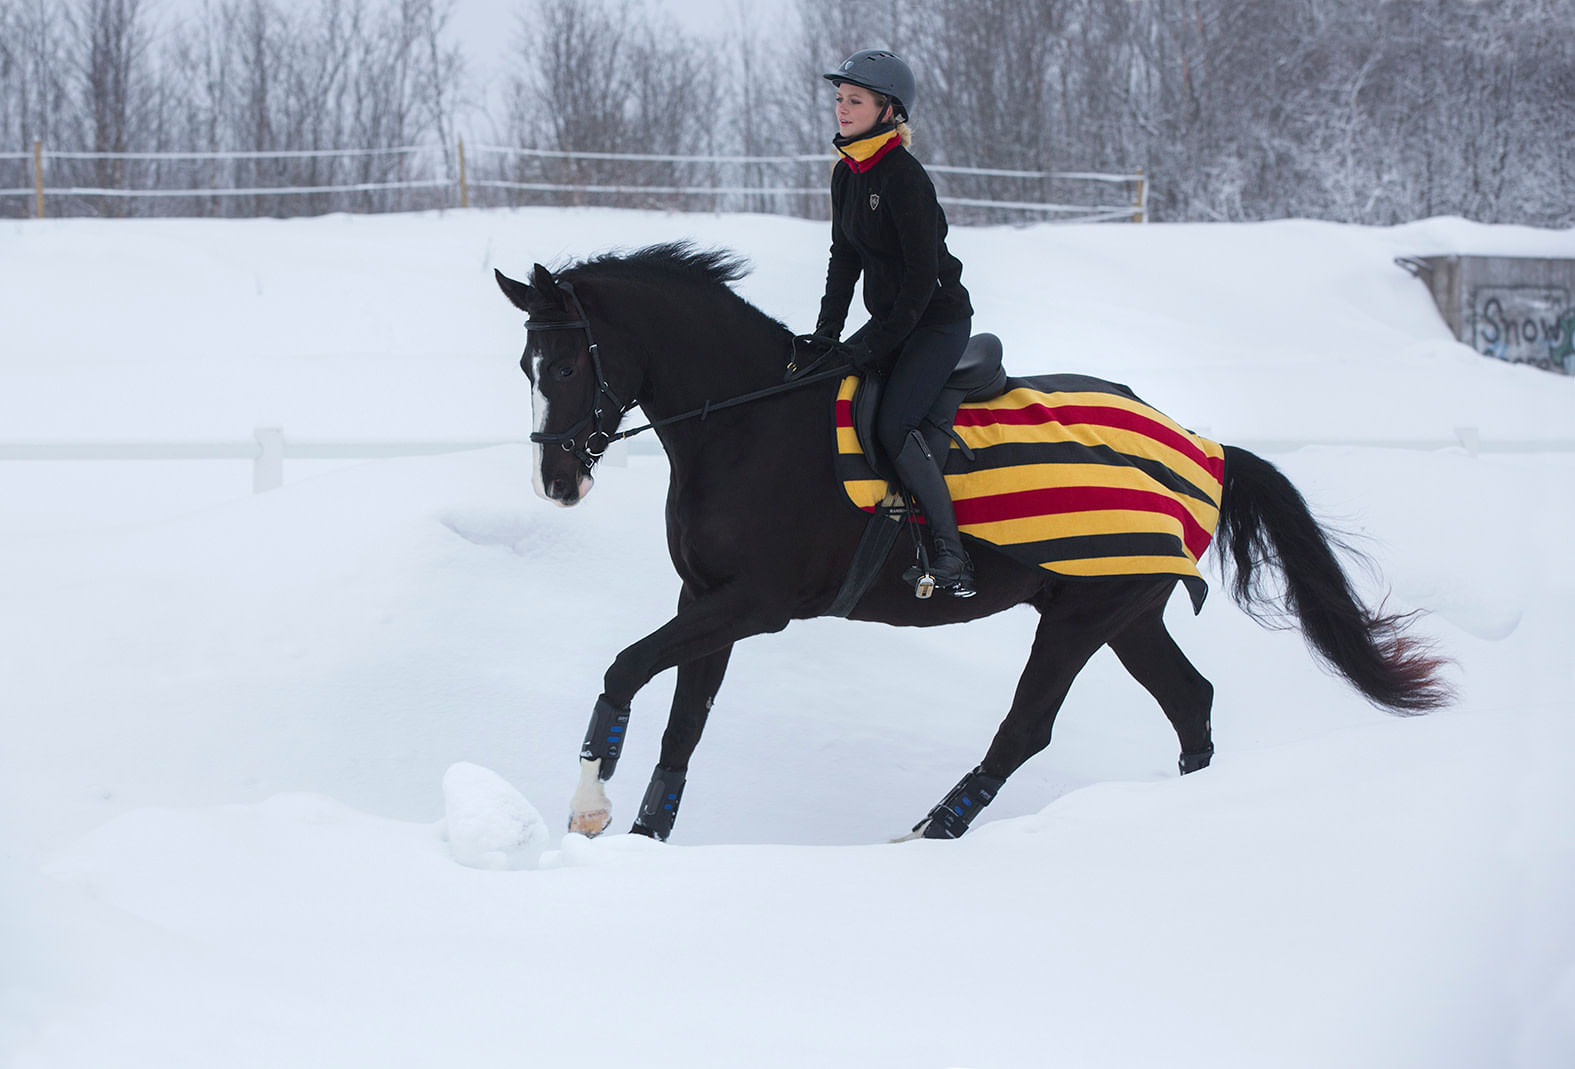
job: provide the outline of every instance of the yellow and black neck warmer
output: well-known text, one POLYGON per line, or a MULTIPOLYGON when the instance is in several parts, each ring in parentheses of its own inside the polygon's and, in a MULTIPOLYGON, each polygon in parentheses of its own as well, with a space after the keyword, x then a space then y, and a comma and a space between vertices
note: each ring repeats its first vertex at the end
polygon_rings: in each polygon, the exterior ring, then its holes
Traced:
POLYGON ((846 138, 838 136, 833 139, 834 145, 851 170, 857 173, 863 173, 871 169, 891 150, 901 144, 901 138, 893 123, 879 125, 857 138, 846 138))

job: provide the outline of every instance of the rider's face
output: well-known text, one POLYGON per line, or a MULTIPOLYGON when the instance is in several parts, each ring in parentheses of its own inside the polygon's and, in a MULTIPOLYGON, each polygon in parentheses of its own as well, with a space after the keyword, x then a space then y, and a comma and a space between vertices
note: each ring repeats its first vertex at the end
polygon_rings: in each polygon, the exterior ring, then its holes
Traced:
POLYGON ((845 82, 836 87, 836 105, 835 109, 840 135, 844 137, 858 137, 873 128, 882 117, 883 105, 875 93, 863 87, 845 82))

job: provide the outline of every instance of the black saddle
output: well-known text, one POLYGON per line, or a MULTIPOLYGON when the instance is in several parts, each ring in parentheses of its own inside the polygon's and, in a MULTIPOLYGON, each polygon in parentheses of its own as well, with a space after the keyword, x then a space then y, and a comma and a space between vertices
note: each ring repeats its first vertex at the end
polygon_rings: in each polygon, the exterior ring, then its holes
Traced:
MULTIPOLYGON (((966 401, 987 400, 1004 394, 1007 378, 1002 363, 1003 347, 999 338, 990 332, 971 336, 964 353, 941 394, 926 416, 921 429, 934 456, 944 457, 953 439, 952 424, 959 406, 966 401)), ((867 461, 874 470, 890 478, 891 470, 889 463, 879 456, 874 433, 874 424, 884 383, 878 375, 864 375, 856 391, 852 404, 852 418, 855 431, 867 461)))

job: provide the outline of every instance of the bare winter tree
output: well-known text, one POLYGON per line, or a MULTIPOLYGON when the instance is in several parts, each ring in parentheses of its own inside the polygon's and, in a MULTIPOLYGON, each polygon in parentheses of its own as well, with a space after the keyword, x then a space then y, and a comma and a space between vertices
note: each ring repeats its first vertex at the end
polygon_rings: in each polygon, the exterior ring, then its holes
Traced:
MULTIPOLYGON (((26 189, 32 187, 32 161, 26 158, 36 139, 50 140, 65 133, 56 126, 74 111, 67 68, 70 54, 67 29, 59 6, 49 0, 12 0, 0 3, 0 144, 0 151, 18 153, 24 157, 10 164, 0 163, 0 188, 26 189)), ((32 213, 30 199, 18 194, 0 201, 0 215, 19 216, 32 213)))
MULTIPOLYGON (((652 19, 630 0, 614 3, 594 0, 573 4, 536 0, 520 13, 517 43, 519 74, 512 82, 508 96, 508 137, 521 148, 568 152, 684 155, 698 152, 715 117, 717 83, 704 46, 669 23, 652 19)), ((634 164, 599 159, 522 156, 505 172, 509 180, 529 186, 572 186, 580 189, 643 186, 678 188, 695 178, 693 171, 668 162, 634 164)), ((546 203, 585 203, 585 196, 540 190, 546 203)), ((608 203, 606 197, 596 193, 594 203, 608 203)))
MULTIPOLYGON (((149 30, 141 0, 81 0, 65 11, 75 56, 74 72, 80 104, 78 115, 81 141, 94 153, 126 153, 148 140, 146 107, 151 89, 152 74, 148 67, 149 30)), ((126 161, 112 158, 92 160, 91 181, 100 189, 123 189, 126 178, 126 161)), ((98 213, 105 215, 125 214, 126 201, 106 195, 96 198, 98 213)))
POLYGON ((182 122, 192 131, 191 139, 208 152, 252 153, 342 150, 358 153, 328 156, 307 155, 278 159, 237 158, 221 168, 207 167, 230 187, 315 189, 351 185, 366 187, 354 192, 256 195, 242 202, 230 197, 217 210, 270 214, 348 210, 380 211, 448 203, 453 197, 446 189, 407 189, 405 183, 445 178, 452 158, 452 108, 457 101, 462 68, 458 52, 441 38, 449 7, 439 0, 392 0, 377 8, 362 0, 324 0, 315 9, 290 13, 267 0, 230 0, 208 10, 197 26, 170 46, 184 81, 182 122), (420 154, 401 150, 425 145, 431 150, 420 154))

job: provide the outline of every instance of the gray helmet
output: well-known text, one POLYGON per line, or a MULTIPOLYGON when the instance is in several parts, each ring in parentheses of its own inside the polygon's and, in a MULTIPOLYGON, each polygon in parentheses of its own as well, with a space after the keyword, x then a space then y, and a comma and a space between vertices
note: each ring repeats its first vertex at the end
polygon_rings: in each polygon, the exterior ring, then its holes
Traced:
POLYGON ((842 63, 837 70, 822 75, 825 79, 839 85, 846 82, 877 92, 891 99, 901 118, 907 118, 916 93, 915 79, 911 70, 903 60, 890 51, 874 49, 856 52, 842 63))

